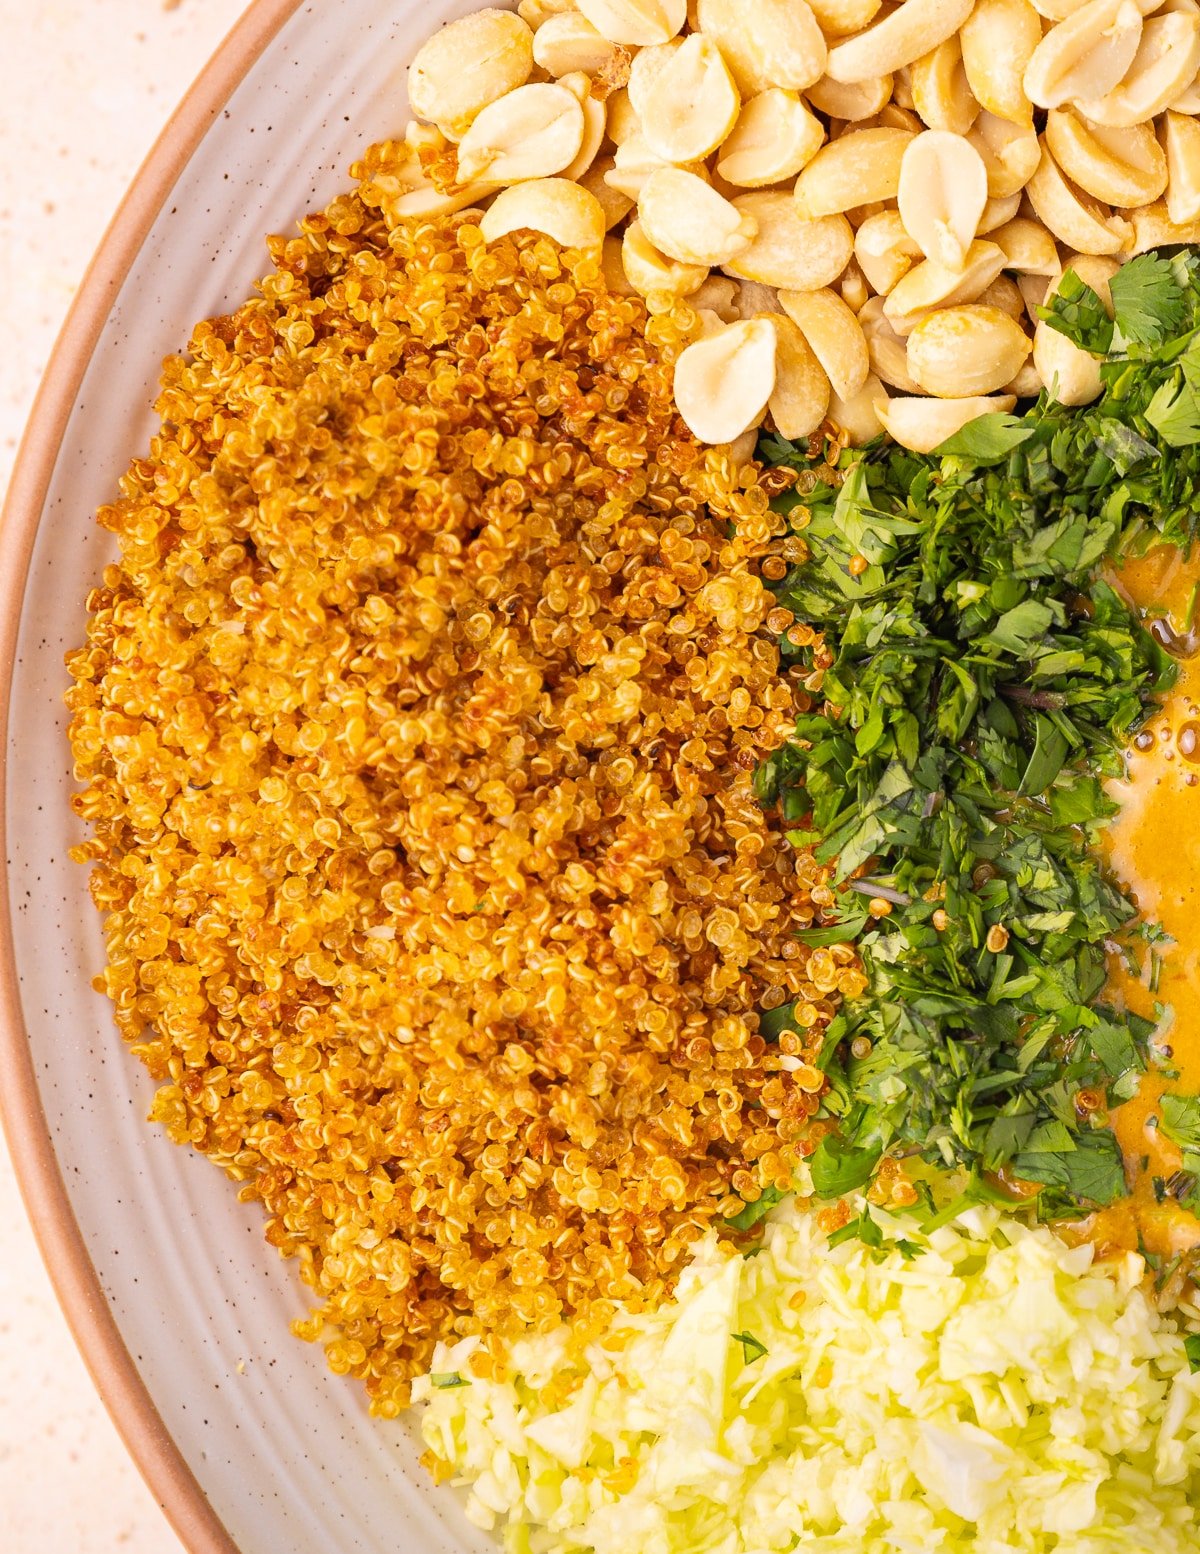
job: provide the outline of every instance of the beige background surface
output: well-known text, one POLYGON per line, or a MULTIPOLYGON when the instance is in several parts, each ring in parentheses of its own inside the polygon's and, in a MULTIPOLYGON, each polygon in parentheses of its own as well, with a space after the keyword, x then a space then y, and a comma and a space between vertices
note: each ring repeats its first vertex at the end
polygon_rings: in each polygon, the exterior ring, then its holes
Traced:
MULTIPOLYGON (((0 0, 0 338, 4 343, 0 380, 0 495, 5 486, 38 379, 79 279, 133 173, 184 91, 243 7, 243 0, 0 0)), ((0 1549, 5 1554, 179 1554, 180 1547, 133 1467, 96 1395, 55 1303, 18 1195, 10 1161, 0 1142, 0 1549)))

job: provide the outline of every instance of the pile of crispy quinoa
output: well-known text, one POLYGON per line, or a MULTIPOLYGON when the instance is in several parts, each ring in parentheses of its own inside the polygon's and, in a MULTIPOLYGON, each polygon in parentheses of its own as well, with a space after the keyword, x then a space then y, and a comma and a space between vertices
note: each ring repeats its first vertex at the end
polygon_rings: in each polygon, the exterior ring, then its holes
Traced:
POLYGON ((392 228, 356 194, 271 246, 275 270, 239 312, 198 326, 188 356, 166 364, 161 430, 101 516, 122 551, 91 598, 88 644, 70 657, 72 730, 95 902, 106 915, 109 993, 123 1033, 162 1084, 153 1111, 175 1139, 207 1153, 267 1207, 269 1241, 298 1261, 320 1304, 300 1330, 325 1342, 333 1369, 365 1378, 377 1412, 397 1413, 440 1336, 504 1332, 613 1300, 660 1301, 688 1245, 711 1220, 791 1176, 823 1081, 810 1059, 840 997, 864 985, 849 947, 810 952, 793 937, 833 899, 822 870, 787 844, 752 797, 751 771, 790 731, 804 685, 780 672, 764 584, 789 553, 756 468, 698 448, 673 412, 669 368, 688 318, 649 319, 641 301, 608 294, 597 262, 531 237, 486 248, 470 214, 392 228), (768 1045, 754 1011, 792 1000, 799 1029, 768 1045))

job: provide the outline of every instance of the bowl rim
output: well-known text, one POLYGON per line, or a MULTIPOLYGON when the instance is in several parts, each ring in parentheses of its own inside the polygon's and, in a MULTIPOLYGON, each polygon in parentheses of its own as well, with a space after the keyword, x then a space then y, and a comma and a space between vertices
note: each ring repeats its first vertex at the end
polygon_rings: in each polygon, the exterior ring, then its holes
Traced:
MULTIPOLYGON (((285 24, 307 0, 252 0, 196 79, 142 163, 92 259, 51 352, 15 460, 0 521, 0 856, 7 857, 7 760, 18 635, 32 554, 48 491, 79 388, 115 300, 180 174, 236 89, 285 24)), ((35 1238, 69 1327, 98 1392, 129 1453, 188 1554, 241 1554, 163 1421, 116 1324, 69 1200, 42 1101, 20 999, 7 871, 0 871, 0 1059, 5 1075, 0 1090, 0 1118, 35 1238)))

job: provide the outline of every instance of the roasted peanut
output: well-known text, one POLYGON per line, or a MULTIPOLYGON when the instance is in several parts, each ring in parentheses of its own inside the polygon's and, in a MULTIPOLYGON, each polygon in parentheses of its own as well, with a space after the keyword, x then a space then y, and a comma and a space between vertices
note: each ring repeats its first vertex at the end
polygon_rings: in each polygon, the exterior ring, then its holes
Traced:
POLYGON ((1168 217, 1174 224, 1183 225, 1200 219, 1200 124, 1193 118, 1170 111, 1166 116, 1164 135, 1168 172, 1166 203, 1168 217))
POLYGON ((500 192, 480 219, 480 229, 488 243, 517 230, 528 229, 544 233, 564 247, 601 250, 605 234, 604 212, 595 197, 575 183, 557 177, 520 183, 500 192))
POLYGON ((601 266, 604 279, 609 291, 615 296, 634 296, 639 294, 629 282, 623 263, 623 244, 621 239, 608 234, 603 241, 601 266))
POLYGON ((871 22, 880 9, 882 0, 809 0, 810 7, 820 28, 827 38, 846 36, 861 30, 871 22))
POLYGON ((824 128, 797 94, 780 88, 768 88, 743 105, 735 126, 721 147, 717 163, 717 174, 730 183, 745 188, 761 188, 783 182, 799 173, 819 150, 825 138, 824 128))
POLYGON ((928 260, 915 266, 896 285, 882 304, 884 314, 897 335, 906 336, 929 313, 941 308, 974 302, 1005 267, 1004 254, 994 242, 978 240, 972 244, 961 272, 951 271, 928 260))
POLYGON ((831 285, 843 271, 853 251, 853 231, 844 216, 834 215, 808 221, 802 218, 791 195, 782 192, 760 191, 738 197, 733 203, 741 215, 757 223, 757 235, 748 246, 721 267, 732 275, 789 290, 810 291, 831 285))
POLYGON ((1004 386, 1004 392, 1013 395, 1016 399, 1035 398, 1041 393, 1044 385, 1041 375, 1035 363, 1029 358, 1011 381, 1004 386))
POLYGON ((560 82, 524 85, 482 109, 459 141, 459 174, 465 181, 482 180, 504 184, 551 176, 569 167, 581 150, 585 131, 584 110, 576 95, 560 82))
POLYGON ((806 95, 808 102, 820 112, 831 118, 852 123, 872 118, 884 108, 892 93, 893 79, 890 75, 854 83, 839 83, 826 76, 809 88, 806 95))
POLYGON ((1019 323, 1025 317, 1025 305, 1023 296, 1015 280, 1002 273, 980 294, 979 301, 981 305, 998 308, 1019 323))
POLYGON ((1093 198, 1117 207, 1134 207, 1150 203, 1162 194, 1167 185, 1167 159, 1149 123, 1118 130, 1091 124, 1069 108, 1050 111, 1045 128, 1045 140, 1063 173, 1093 198))
POLYGON ((703 442, 717 444, 732 441, 756 423, 774 392, 776 376, 777 338, 775 322, 764 318, 730 324, 725 329, 685 348, 675 364, 674 392, 677 408, 693 434, 703 442))
POLYGON ((919 245, 925 257, 953 271, 962 268, 987 201, 987 177, 984 163, 977 150, 965 138, 941 130, 929 130, 909 142, 902 159, 898 191, 898 209, 906 232, 919 245))
POLYGON ((982 157, 986 172, 989 199, 1003 199, 1020 192, 1036 171, 1040 158, 1039 142, 1034 131, 1012 123, 983 109, 966 137, 982 157))
POLYGON ((978 236, 986 235, 1006 224, 1016 217, 1021 203, 1021 194, 1019 192, 1001 199, 989 198, 985 206, 978 225, 978 236))
POLYGON ((1036 105, 1047 109, 1084 98, 1100 97, 1115 88, 1133 64, 1142 35, 1142 14, 1134 0, 1091 0, 1049 30, 1034 50, 1023 76, 1025 95, 1036 105))
POLYGON ((654 85, 644 104, 639 105, 630 80, 631 99, 640 113, 644 137, 651 150, 668 161, 682 163, 702 160, 724 142, 738 121, 741 100, 735 82, 715 43, 699 33, 687 37, 657 72, 654 85))
POLYGON ((1193 82, 1200 67, 1200 10, 1188 0, 1187 5, 1151 16, 1144 23, 1136 55, 1126 75, 1105 95, 1095 91, 1080 95, 1076 105, 1089 119, 1114 129, 1129 128, 1152 118, 1167 108, 1193 82))
POLYGON ((575 0, 577 8, 602 36, 614 43, 642 47, 665 43, 678 34, 686 21, 687 9, 686 0, 575 0))
POLYGON ((527 23, 509 12, 490 7, 447 24, 427 40, 413 60, 408 73, 409 100, 414 114, 437 125, 448 137, 459 138, 483 108, 526 83, 533 69, 533 35, 527 23))
POLYGON ((899 444, 921 454, 932 453, 970 422, 988 413, 1010 411, 1016 402, 1012 394, 997 394, 993 396, 949 399, 898 397, 876 405, 877 413, 886 431, 899 444))
POLYGON ((641 295, 681 297, 694 293, 708 278, 708 268, 703 265, 683 263, 665 256, 647 237, 641 223, 635 220, 626 228, 622 242, 622 261, 625 274, 631 286, 641 295))
POLYGON ((1035 274, 1053 279, 1059 274, 1060 266, 1058 252, 1053 236, 1041 223, 1027 218, 1019 217, 990 233, 991 241, 1000 248, 1004 256, 1004 268, 1013 272, 1035 274))
MULTIPOLYGON (((1066 405, 1079 405, 1089 403, 1099 396, 1102 388, 1099 359, 1079 349, 1063 335, 1044 321, 1038 321, 1034 333, 1033 362, 1044 385, 1053 398, 1066 405)), ((1108 282, 1119 267, 1115 261, 1087 256, 1069 260, 1067 266, 1098 294, 1107 309, 1112 313, 1108 282)), ((1062 280, 1060 276, 1048 290, 1044 301, 1048 303, 1062 280)))
POLYGON ((604 157, 594 162, 578 179, 579 184, 598 200, 604 213, 606 228, 610 230, 624 219, 634 208, 636 201, 607 182, 607 174, 616 166, 612 157, 604 157))
POLYGON ((858 321, 868 345, 869 360, 872 373, 888 385, 906 394, 920 394, 920 387, 911 376, 908 367, 905 341, 894 329, 885 314, 883 299, 876 296, 868 301, 858 315, 858 321))
POLYGON ((887 295, 921 256, 921 250, 905 229, 899 211, 889 210, 870 217, 859 226, 855 238, 855 257, 870 285, 879 295, 887 295))
POLYGON ((709 266, 725 264, 749 248, 758 232, 758 224, 753 216, 722 197, 697 175, 677 168, 662 168, 649 175, 638 199, 638 217, 649 241, 667 256, 688 264, 709 266))
POLYGON ((587 19, 576 11, 571 10, 549 17, 535 32, 533 43, 533 62, 555 78, 578 71, 594 75, 607 68, 615 57, 617 45, 600 35, 587 19))
POLYGON ((800 92, 820 79, 825 70, 827 51, 825 40, 810 7, 802 0, 755 0, 749 5, 743 0, 699 0, 697 15, 701 30, 715 42, 729 65, 743 95, 749 97, 775 86, 800 92))
POLYGON ((1001 309, 980 303, 938 310, 921 321, 908 337, 907 362, 909 373, 925 391, 947 399, 987 394, 1000 389, 1018 372, 1031 352, 1031 343, 1018 323, 1001 309))
POLYGON ((861 446, 870 441, 882 431, 882 425, 876 412, 876 402, 887 398, 885 387, 874 374, 870 374, 860 390, 849 399, 842 399, 835 390, 831 394, 827 416, 843 432, 851 446, 861 446))
POLYGON ((795 187, 795 198, 800 215, 807 220, 840 213, 863 204, 895 198, 899 186, 901 162, 906 149, 915 138, 908 130, 881 128, 854 129, 823 147, 801 172, 795 187))
POLYGON ((784 311, 800 329, 835 392, 844 400, 850 400, 863 387, 870 370, 869 353, 862 327, 853 311, 837 293, 829 289, 810 292, 780 292, 778 300, 784 311))
POLYGON ((975 0, 906 0, 903 4, 855 36, 835 44, 830 50, 826 72, 837 81, 852 82, 894 72, 913 63, 956 32, 970 13, 975 0))
POLYGON ((965 136, 978 115, 981 106, 969 87, 958 37, 951 37, 911 64, 909 74, 914 108, 926 127, 965 136))
POLYGON ((1027 186, 1027 196, 1035 213, 1057 240, 1082 253, 1109 254, 1119 252, 1129 238, 1128 224, 1071 182, 1058 166, 1043 137, 1042 157, 1038 168, 1027 186))
POLYGON ((975 7, 963 24, 960 37, 963 64, 970 90, 980 106, 998 117, 1027 128, 1032 124, 1032 106, 1024 86, 1025 71, 1042 38, 1041 21, 1028 0, 976 0, 975 7))
POLYGON ((778 432, 787 439, 802 439, 812 434, 824 419, 830 400, 830 383, 804 335, 790 318, 783 316, 774 320, 777 337, 776 376, 774 388, 768 403, 768 409, 778 432))
POLYGON ((1192 245, 1200 243, 1200 220, 1196 219, 1183 223, 1176 223, 1171 220, 1165 200, 1160 200, 1129 213, 1131 229, 1121 249, 1122 258, 1127 259, 1152 249, 1172 245, 1192 245))
POLYGON ((871 294, 864 275, 854 258, 851 258, 837 283, 837 291, 841 298, 854 314, 858 313, 869 298, 871 294))
MULTIPOLYGON (((451 214, 486 199, 496 189, 493 184, 471 184, 456 186, 448 190, 437 187, 425 172, 416 147, 410 144, 401 161, 389 168, 386 174, 376 176, 375 183, 384 201, 384 208, 391 219, 398 220, 451 214)), ((445 148, 448 143, 438 130, 431 127, 419 126, 437 139, 439 148, 445 148)))

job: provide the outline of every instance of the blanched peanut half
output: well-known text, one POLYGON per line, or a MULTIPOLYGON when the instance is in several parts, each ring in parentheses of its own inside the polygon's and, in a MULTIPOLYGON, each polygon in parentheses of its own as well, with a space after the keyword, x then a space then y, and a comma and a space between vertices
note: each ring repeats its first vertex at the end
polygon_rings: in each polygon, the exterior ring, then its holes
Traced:
POLYGON ((709 266, 725 264, 749 248, 759 229, 755 216, 736 207, 697 175, 677 168, 663 168, 649 175, 638 201, 638 216, 649 240, 665 254, 684 263, 709 266))
POLYGON ((572 10, 550 17, 536 30, 533 42, 533 59, 539 67, 556 78, 578 70, 594 76, 609 66, 615 57, 617 45, 601 36, 586 18, 572 10))
POLYGON ((1187 9, 1171 10, 1149 17, 1143 27, 1139 48, 1130 69, 1118 86, 1103 96, 1089 92, 1078 99, 1077 106, 1090 120, 1114 128, 1128 128, 1155 116, 1167 108, 1194 79, 1200 64, 1200 10, 1190 4, 1187 9))
POLYGON ((870 127, 880 127, 904 130, 911 134, 918 134, 926 127, 916 113, 910 109, 906 109, 894 101, 890 101, 881 109, 874 126, 857 126, 861 128, 870 127))
POLYGON ((413 60, 408 71, 408 94, 413 113, 435 124, 453 139, 461 135, 484 107, 526 83, 533 69, 533 36, 526 22, 509 12, 490 7, 450 23, 428 38, 413 60))
POLYGON ((733 279, 720 275, 711 275, 695 290, 687 294, 687 304, 697 311, 703 310, 714 313, 725 323, 735 322, 742 316, 738 304, 740 285, 733 279))
POLYGON ((732 441, 756 423, 774 392, 776 376, 777 336, 774 320, 758 319, 731 324, 722 331, 685 348, 675 365, 674 395, 677 408, 691 431, 703 443, 718 444, 732 441))
POLYGON ((1182 224, 1200 219, 1200 124, 1193 118, 1170 111, 1166 116, 1164 135, 1168 168, 1168 180, 1166 192, 1166 205, 1169 218, 1173 223, 1182 224))
POLYGON ((731 69, 743 96, 750 97, 774 86, 801 92, 820 78, 825 71, 827 52, 825 40, 807 0, 722 0, 699 0, 697 15, 701 30, 716 43, 731 69))
POLYGON ((930 315, 919 323, 908 338, 907 357, 909 372, 926 392, 945 398, 957 398, 989 393, 1002 388, 1018 372, 1031 352, 1031 343, 1018 323, 1002 310, 982 304, 946 308, 930 315))
POLYGON ((905 229, 898 210, 886 210, 870 217, 859 226, 855 238, 855 257, 867 280, 875 292, 885 297, 921 256, 921 250, 905 229))
POLYGON ((969 87, 958 37, 945 40, 929 53, 914 61, 909 70, 913 105, 922 122, 931 129, 965 135, 978 116, 980 105, 969 87))
POLYGON ((1171 109, 1185 115, 1200 115, 1200 75, 1199 73, 1177 98, 1173 99, 1170 105, 1171 109))
POLYGON ((1183 223, 1176 223, 1171 220, 1165 201, 1160 200, 1130 213, 1132 231, 1121 251, 1122 258, 1127 259, 1155 248, 1179 244, 1189 245, 1200 244, 1200 218, 1183 223))
POLYGON ((911 110, 915 105, 911 84, 912 65, 910 65, 893 72, 894 85, 893 90, 893 101, 896 105, 911 110))
POLYGON ((974 302, 1001 272, 1005 264, 1003 253, 995 243, 980 240, 972 244, 963 270, 958 274, 928 260, 919 264, 900 280, 882 304, 884 315, 898 335, 906 337, 927 314, 940 308, 974 302))
POLYGON ((1002 199, 1019 192, 1037 169, 1041 154, 1037 136, 1032 128, 1024 128, 984 110, 979 115, 967 137, 983 159, 986 172, 989 199, 1002 199))
POLYGON ((603 210, 607 229, 611 230, 633 210, 636 202, 630 197, 613 187, 606 181, 607 175, 615 165, 612 157, 603 157, 593 163, 589 169, 579 177, 578 183, 597 199, 603 210))
POLYGON ((826 76, 809 88, 806 95, 808 102, 820 112, 833 119, 854 122, 872 118, 888 103, 893 88, 893 77, 889 75, 857 83, 839 83, 826 76))
POLYGON ((1010 411, 1016 402, 1012 394, 950 399, 897 397, 875 407, 886 432, 900 445, 920 454, 932 453, 968 423, 989 413, 1010 411))
POLYGON ((1019 371, 1009 383, 1004 386, 1004 392, 1012 394, 1016 399, 1036 398, 1041 392, 1044 386, 1041 375, 1031 357, 1023 365, 1019 371))
POLYGON ((576 0, 577 8, 598 32, 613 43, 643 47, 667 42, 681 31, 687 16, 686 0, 576 0))
POLYGON ((666 43, 634 51, 626 87, 631 105, 638 118, 639 127, 644 135, 644 115, 660 75, 678 50, 682 47, 683 39, 678 37, 666 43))
POLYGON ((811 292, 780 292, 778 300, 784 311, 800 329, 835 392, 844 400, 849 400, 863 387, 870 370, 869 355, 865 336, 856 315, 837 293, 827 288, 811 292))
POLYGON ((1036 323, 1038 319, 1038 308, 1043 305, 1053 279, 1057 279, 1057 274, 1053 277, 1037 274, 1022 272, 1016 276, 1017 284, 1021 292, 1029 318, 1036 323))
POLYGON ((870 23, 881 8, 882 0, 809 0, 810 7, 820 28, 827 38, 844 36, 860 31, 870 23))
POLYGON ((912 140, 903 154, 898 191, 898 208, 905 230, 921 249, 925 257, 949 269, 960 270, 977 232, 978 224, 987 200, 987 177, 984 163, 977 150, 965 138, 945 131, 929 130, 912 140))
POLYGON ((596 198, 578 185, 565 179, 550 178, 517 184, 500 192, 479 221, 485 241, 490 243, 520 228, 543 232, 564 247, 601 250, 605 234, 604 212, 596 198))
POLYGON ((861 446, 870 441, 882 431, 882 425, 876 412, 876 402, 887 398, 885 389, 878 377, 871 373, 857 394, 848 399, 842 399, 834 389, 826 416, 844 432, 850 446, 861 446))
POLYGON ((740 214, 757 223, 757 236, 751 244, 722 266, 730 274, 787 290, 810 291, 831 285, 842 274, 853 250, 853 231, 845 217, 837 215, 806 221, 800 215, 791 194, 774 191, 762 191, 739 196, 733 203, 740 214))
POLYGON ((1134 207, 1150 203, 1162 194, 1167 184, 1167 159, 1149 122, 1119 131, 1091 124, 1069 108, 1050 111, 1045 130, 1046 142, 1063 172, 1092 197, 1117 207, 1134 207))
POLYGON ((803 334, 789 317, 780 317, 774 320, 777 336, 776 381, 768 406, 772 418, 779 433, 790 440, 808 437, 823 422, 830 400, 830 383, 803 334))
POLYGON ((856 260, 851 258, 837 283, 837 292, 850 310, 856 315, 869 299, 871 292, 864 275, 856 260))
POLYGON ((1001 199, 988 199, 981 217, 978 228, 978 236, 986 235, 1003 226, 1016 217, 1022 199, 1019 192, 1001 199))
POLYGON ((922 390, 909 373, 905 341, 895 331, 883 310, 883 298, 875 297, 867 302, 857 317, 867 342, 871 371, 879 379, 906 394, 919 394, 922 390))
POLYGON ((585 124, 583 109, 577 97, 559 82, 524 85, 481 110, 459 144, 459 176, 465 180, 485 179, 504 185, 555 174, 568 167, 578 154, 583 143, 585 124))
POLYGON ((630 99, 627 86, 611 94, 607 101, 607 136, 616 148, 635 137, 641 137, 641 123, 630 99))
POLYGON ((960 41, 966 77, 974 96, 981 106, 997 116, 1023 126, 1032 125, 1032 106, 1024 86, 1025 71, 1042 38, 1041 20, 1028 0, 977 0, 974 9, 962 26, 960 41))
POLYGON ((1019 323, 1025 317, 1025 305, 1023 296, 1015 280, 1007 275, 1001 274, 980 294, 979 301, 980 305, 998 308, 1019 323))
POLYGON ((836 80, 851 82, 894 72, 923 56, 945 39, 955 34, 970 13, 975 0, 905 0, 902 4, 858 34, 834 45, 830 50, 826 72, 836 80))
MULTIPOLYGON (((416 148, 406 149, 403 159, 384 173, 377 174, 372 181, 382 198, 384 212, 391 221, 408 220, 416 217, 448 215, 488 198, 496 185, 476 183, 455 187, 449 191, 438 189, 425 173, 416 148)), ((432 130, 443 146, 447 143, 437 130, 432 130)))
POLYGON ((853 130, 823 147, 800 174, 795 187, 795 197, 799 215, 808 220, 840 213, 861 205, 894 198, 899 186, 901 162, 907 148, 915 138, 910 131, 883 127, 853 130))
MULTIPOLYGON (((638 199, 648 180, 656 171, 672 168, 670 164, 654 154, 640 134, 634 134, 616 147, 612 170, 605 176, 612 187, 634 199, 638 199)), ((703 163, 692 163, 684 169, 698 177, 703 173, 703 163)))
POLYGON ((1026 193, 1034 212, 1056 239, 1081 253, 1110 254, 1119 252, 1129 237, 1128 224, 1071 182, 1059 168, 1043 137, 1043 153, 1038 169, 1027 186, 1026 193))
POLYGON ((824 128, 797 94, 780 88, 768 88, 743 105, 735 126, 722 145, 716 167, 717 174, 729 183, 745 188, 761 188, 783 182, 799 173, 821 147, 825 136, 824 128))
MULTIPOLYGON (((1043 321, 1038 321, 1034 335, 1033 362, 1051 396, 1067 406, 1091 403, 1101 393, 1100 361, 1077 347, 1043 321)), ((1066 268, 1074 270, 1079 279, 1096 291, 1110 314, 1112 310, 1108 282, 1119 267, 1114 260, 1075 256, 1067 261, 1066 268)), ((1061 282, 1061 275, 1047 291, 1045 299, 1048 303, 1061 282)))
POLYGON ((707 266, 682 263, 669 258, 649 241, 640 222, 634 220, 627 227, 622 240, 622 259, 624 272, 631 286, 644 297, 659 296, 683 297, 694 293, 708 278, 707 266))
POLYGON ((1068 101, 1103 96, 1120 82, 1134 61, 1142 33, 1142 14, 1133 0, 1088 0, 1087 4, 1051 28, 1034 51, 1022 78, 1026 95, 1036 105, 1047 108, 1059 106, 1068 101))
POLYGON ((521 18, 535 31, 542 26, 552 17, 575 9, 575 0, 520 0, 516 8, 521 18))
POLYGON ((644 136, 652 151, 675 164, 702 160, 723 143, 737 122, 741 100, 732 76, 716 45, 699 33, 686 38, 658 73, 653 89, 641 111, 644 136))
POLYGON ((1034 8, 1043 19, 1054 22, 1060 21, 1082 8, 1089 0, 1030 0, 1034 8))
POLYGON ((609 234, 603 241, 601 267, 604 280, 609 292, 617 296, 634 296, 638 294, 635 288, 630 284, 624 268, 622 239, 609 234))
POLYGON ((585 83, 585 90, 580 100, 584 118, 584 134, 580 149, 573 161, 563 170, 562 176, 578 181, 584 177, 594 162, 605 140, 606 122, 606 112, 604 102, 586 93, 588 77, 578 73, 562 77, 561 84, 565 86, 574 80, 585 83))
POLYGON ((1032 274, 1056 279, 1061 267, 1057 248, 1053 236, 1041 223, 1024 217, 1019 217, 990 233, 991 241, 1000 248, 1004 256, 1004 268, 1019 274, 1032 274))

